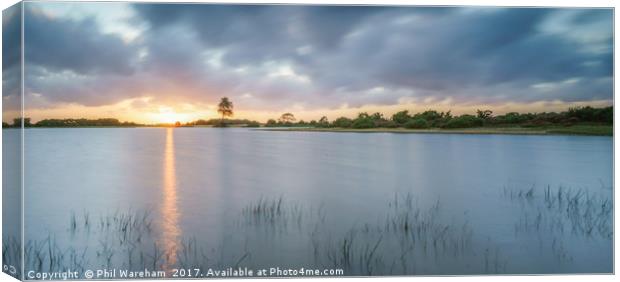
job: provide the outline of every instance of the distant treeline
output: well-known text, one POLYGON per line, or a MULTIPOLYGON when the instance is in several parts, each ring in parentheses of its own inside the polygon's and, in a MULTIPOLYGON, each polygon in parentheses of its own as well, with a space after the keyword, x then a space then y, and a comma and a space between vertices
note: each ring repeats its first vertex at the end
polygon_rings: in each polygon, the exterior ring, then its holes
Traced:
MULTIPOLYGON (((270 127, 303 127, 364 129, 375 128, 408 128, 413 129, 448 128, 499 127, 510 126, 533 127, 541 127, 557 125, 594 124, 613 125, 613 107, 595 108, 586 106, 572 108, 564 112, 522 113, 512 112, 501 115, 494 115, 491 110, 477 110, 475 114, 452 115, 451 111, 443 112, 429 110, 419 113, 411 113, 406 110, 398 112, 388 118, 379 112, 371 114, 365 112, 359 113, 356 118, 340 117, 330 122, 325 116, 320 119, 307 122, 303 120, 297 121, 292 113, 285 113, 277 120, 271 119, 263 126, 270 127)), ((126 127, 153 126, 129 122, 121 122, 117 119, 112 118, 92 119, 44 119, 33 124, 28 117, 23 120, 25 127, 126 127)), ((154 126, 202 126, 225 127, 231 126, 260 127, 262 123, 246 119, 221 119, 198 120, 182 124, 178 122, 174 124, 159 124, 154 126)), ((3 127, 21 127, 22 120, 18 118, 11 124, 3 122, 3 127)))
MULTIPOLYGON (((31 123, 31 118, 24 118, 23 121, 25 127, 131 127, 144 126, 144 125, 132 122, 121 122, 117 119, 112 118, 90 119, 46 119, 39 121, 35 123, 31 123)), ((14 118, 12 125, 5 122, 1 123, 3 127, 21 127, 22 122, 22 118, 14 118)))
MULTIPOLYGON (((184 123, 177 122, 173 124, 169 124, 163 123, 151 125, 141 124, 133 122, 122 122, 114 118, 88 119, 46 119, 33 123, 32 123, 30 118, 24 118, 23 122, 25 127, 137 127, 160 126, 183 126, 187 127, 198 126, 208 126, 221 127, 234 126, 257 127, 262 126, 259 122, 246 119, 214 119, 204 120, 202 119, 190 122, 184 123)), ((5 122, 1 123, 4 128, 11 127, 21 127, 22 119, 20 118, 15 118, 11 124, 5 122)))
POLYGON ((201 119, 183 124, 183 126, 205 126, 224 127, 233 126, 254 127, 260 127, 261 124, 257 121, 250 120, 246 119, 212 119, 206 120, 201 119))
POLYGON ((297 122, 291 113, 284 113, 278 120, 270 119, 265 126, 270 127, 304 127, 364 129, 375 128, 408 128, 412 129, 447 128, 499 127, 506 126, 539 127, 558 125, 570 126, 581 123, 602 124, 613 125, 613 107, 595 108, 587 106, 585 107, 574 107, 565 112, 523 113, 512 112, 495 116, 491 110, 477 110, 476 115, 466 114, 458 116, 452 115, 450 111, 444 112, 429 110, 419 113, 411 113, 406 110, 395 113, 390 117, 386 117, 380 112, 369 114, 365 112, 359 113, 356 118, 340 117, 330 122, 326 117, 308 122, 301 120, 297 122))

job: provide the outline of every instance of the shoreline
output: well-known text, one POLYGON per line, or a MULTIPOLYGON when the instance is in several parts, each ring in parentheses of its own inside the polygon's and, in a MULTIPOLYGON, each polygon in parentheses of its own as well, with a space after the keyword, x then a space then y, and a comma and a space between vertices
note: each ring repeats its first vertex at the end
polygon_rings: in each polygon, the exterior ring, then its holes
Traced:
MULTIPOLYGON (((420 129, 394 128, 376 128, 364 129, 340 128, 291 127, 245 127, 239 126, 223 127, 201 126, 182 126, 178 127, 170 126, 86 126, 64 127, 26 127, 26 129, 81 129, 88 128, 92 129, 111 128, 124 128, 128 129, 143 128, 211 128, 215 129, 238 128, 245 128, 251 130, 265 131, 302 132, 353 133, 384 133, 407 134, 461 134, 484 135, 553 135, 586 136, 604 136, 613 137, 613 125, 574 125, 576 126, 563 127, 559 126, 553 127, 534 128, 518 127, 485 127, 454 129, 444 129, 440 128, 420 129)), ((14 127, 5 127, 2 129, 22 129, 14 127)))
POLYGON ((484 135, 562 135, 585 136, 604 136, 613 137, 613 126, 576 126, 572 127, 533 128, 513 127, 481 128, 445 129, 436 128, 428 129, 385 128, 358 129, 344 128, 261 128, 256 130, 273 131, 317 132, 350 133, 386 133, 409 134, 461 134, 484 135))

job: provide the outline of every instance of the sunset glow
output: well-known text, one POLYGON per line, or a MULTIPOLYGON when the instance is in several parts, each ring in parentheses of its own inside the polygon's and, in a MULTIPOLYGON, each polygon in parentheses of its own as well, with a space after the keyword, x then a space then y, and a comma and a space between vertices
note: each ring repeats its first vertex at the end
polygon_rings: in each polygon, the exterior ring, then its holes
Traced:
POLYGON ((181 123, 192 121, 191 114, 175 112, 172 108, 168 107, 164 107, 162 106, 157 114, 156 112, 147 118, 151 120, 155 123, 168 123, 183 122, 181 123))

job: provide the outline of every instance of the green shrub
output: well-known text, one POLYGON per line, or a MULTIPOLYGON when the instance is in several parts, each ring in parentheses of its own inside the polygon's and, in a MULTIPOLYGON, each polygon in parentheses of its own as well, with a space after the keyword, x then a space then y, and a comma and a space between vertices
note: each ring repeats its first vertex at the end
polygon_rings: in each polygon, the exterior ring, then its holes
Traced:
POLYGON ((371 118, 357 118, 359 119, 355 119, 352 124, 351 127, 357 129, 366 129, 375 127, 374 122, 371 118))
POLYGON ((375 127, 382 128, 395 128, 399 127, 399 124, 391 120, 379 120, 374 122, 375 126, 375 127))
POLYGON ((511 112, 504 115, 497 116, 493 119, 493 123, 496 124, 517 124, 524 123, 534 118, 535 117, 531 114, 520 114, 516 112, 511 112))
POLYGON ((418 113, 412 116, 413 119, 423 119, 427 121, 430 128, 431 127, 440 127, 442 126, 449 121, 452 117, 452 115, 450 111, 446 112, 440 112, 433 110, 428 110, 421 113, 418 113))
POLYGON ((443 113, 440 113, 434 110, 428 110, 421 113, 416 114, 412 117, 415 119, 420 118, 430 122, 443 118, 443 113))
POLYGON ((351 127, 352 121, 351 119, 344 117, 340 117, 333 122, 332 126, 335 127, 343 128, 347 128, 351 127))
POLYGON ((269 119, 266 124, 265 126, 268 127, 274 127, 278 126, 277 121, 273 119, 269 119))
POLYGON ((411 117, 408 112, 407 110, 406 110, 395 113, 392 117, 392 121, 400 125, 404 125, 405 123, 411 119, 411 117))
POLYGON ((251 121, 249 122, 244 126, 246 127, 253 128, 257 127, 260 127, 260 123, 255 121, 251 121))
POLYGON ((221 121, 213 125, 213 127, 218 127, 222 128, 230 126, 228 125, 230 124, 225 121, 221 121))
POLYGON ((570 118, 577 119, 583 122, 598 122, 609 123, 609 124, 613 123, 613 107, 598 108, 594 108, 589 106, 583 107, 576 107, 570 108, 566 114, 570 118))
POLYGON ((465 128, 478 127, 483 125, 483 120, 475 116, 471 115, 461 115, 463 116, 456 117, 449 120, 443 127, 446 128, 465 128))
POLYGON ((420 118, 414 118, 416 119, 412 119, 406 122, 404 126, 407 128, 412 129, 425 129, 430 127, 430 126, 429 122, 424 119, 420 118))

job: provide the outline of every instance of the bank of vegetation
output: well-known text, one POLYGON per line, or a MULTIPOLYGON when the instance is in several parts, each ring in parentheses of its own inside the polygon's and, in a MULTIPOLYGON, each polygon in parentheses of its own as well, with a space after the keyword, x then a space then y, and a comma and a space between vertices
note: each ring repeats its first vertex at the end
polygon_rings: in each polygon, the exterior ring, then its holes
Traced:
POLYGON ((3 122, 3 127, 21 127, 22 121, 25 127, 133 127, 156 126, 199 127, 266 127, 278 130, 290 130, 348 132, 394 132, 471 133, 552 134, 613 135, 613 107, 596 108, 588 106, 571 108, 563 112, 523 113, 511 112, 495 116, 492 110, 479 110, 471 114, 453 115, 450 111, 444 112, 431 110, 415 113, 404 110, 388 116, 378 112, 370 114, 366 112, 360 112, 355 118, 341 117, 331 120, 324 116, 318 120, 305 121, 296 119, 293 113, 284 113, 277 119, 269 119, 264 125, 257 121, 246 119, 231 119, 233 113, 232 102, 222 97, 218 111, 223 117, 205 120, 201 119, 187 123, 161 124, 148 125, 132 122, 123 122, 113 118, 89 119, 45 119, 32 124, 28 117, 23 120, 19 118, 15 119, 12 124, 3 122))
POLYGON ((14 118, 12 125, 5 122, 2 123, 3 128, 10 127, 21 127, 22 123, 23 122, 24 127, 130 127, 145 126, 145 125, 132 122, 122 122, 117 119, 113 118, 88 119, 84 118, 74 119, 71 118, 67 119, 44 119, 39 121, 35 123, 32 123, 30 118, 24 118, 23 120, 20 118, 14 118))
POLYGON ((613 135, 613 107, 595 108, 586 106, 571 108, 564 112, 522 113, 512 112, 495 116, 491 110, 477 110, 475 114, 453 115, 450 111, 442 112, 432 110, 416 113, 412 113, 406 110, 400 111, 388 117, 379 112, 371 114, 364 112, 360 113, 354 118, 340 117, 330 122, 327 117, 307 122, 301 120, 296 122, 291 113, 283 114, 279 120, 270 120, 266 123, 265 127, 277 127, 304 128, 297 130, 348 132, 447 132, 470 133, 561 134, 613 135))

